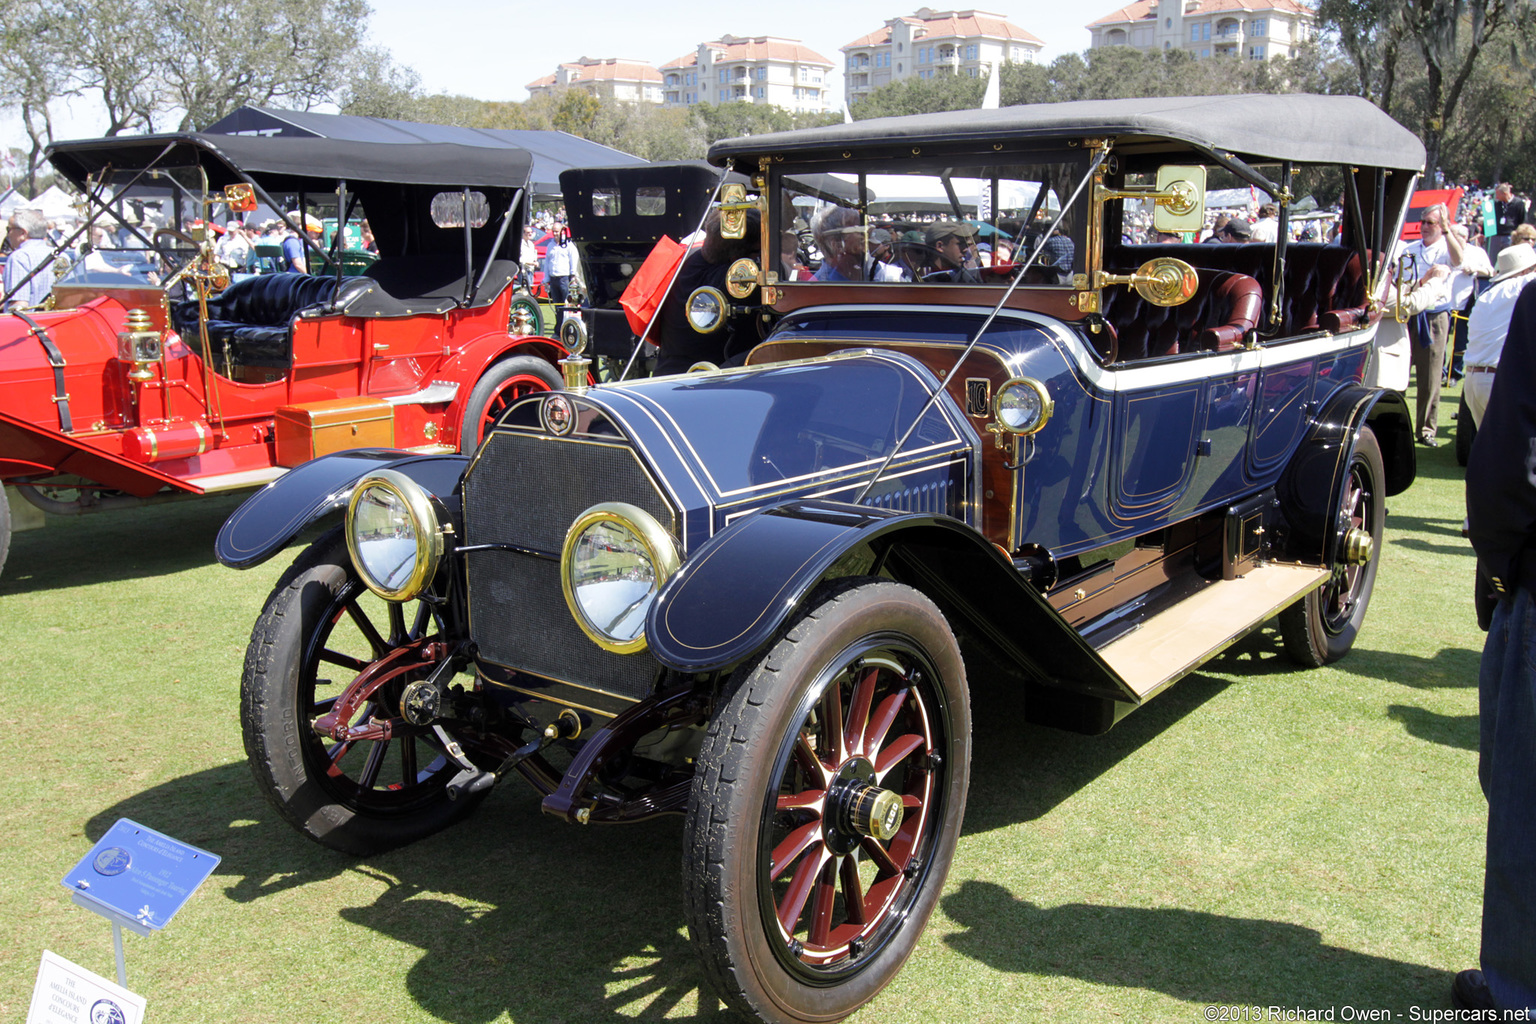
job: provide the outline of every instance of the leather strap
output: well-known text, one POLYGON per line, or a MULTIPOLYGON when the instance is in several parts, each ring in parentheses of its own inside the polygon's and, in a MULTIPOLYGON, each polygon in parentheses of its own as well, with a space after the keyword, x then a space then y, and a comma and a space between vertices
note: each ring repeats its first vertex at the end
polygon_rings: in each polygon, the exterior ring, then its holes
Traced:
POLYGON ((30 331, 41 343, 53 372, 55 387, 54 399, 60 420, 60 430, 66 434, 74 432, 69 407, 69 396, 65 389, 64 370, 66 365, 63 355, 49 337, 45 329, 29 316, 17 310, 10 311, 29 325, 30 331))

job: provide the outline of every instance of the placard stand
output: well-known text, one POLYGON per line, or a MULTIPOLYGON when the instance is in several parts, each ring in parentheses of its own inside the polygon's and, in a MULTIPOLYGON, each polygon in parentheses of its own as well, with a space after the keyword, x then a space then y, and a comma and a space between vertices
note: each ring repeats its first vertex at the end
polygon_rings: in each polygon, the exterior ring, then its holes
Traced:
POLYGON ((107 919, 112 925, 113 941, 118 985, 128 989, 122 929, 126 928, 141 936, 149 936, 151 929, 133 920, 122 915, 100 903, 84 897, 79 892, 72 892, 72 900, 75 904, 100 915, 107 919))
POLYGON ((126 928, 143 937, 164 927, 217 866, 222 858, 125 818, 118 820, 60 882, 70 892, 74 903, 111 921, 118 985, 128 988, 122 930, 126 928))

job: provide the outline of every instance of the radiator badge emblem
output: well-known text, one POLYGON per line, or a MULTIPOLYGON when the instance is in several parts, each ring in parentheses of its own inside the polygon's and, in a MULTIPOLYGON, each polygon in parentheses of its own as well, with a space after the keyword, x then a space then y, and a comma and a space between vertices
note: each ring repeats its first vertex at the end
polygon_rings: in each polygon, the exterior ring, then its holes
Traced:
POLYGON ((549 433, 558 436, 564 436, 572 432, 575 426, 576 417, 572 401, 563 394, 554 393, 547 396, 542 404, 540 412, 542 424, 549 433))

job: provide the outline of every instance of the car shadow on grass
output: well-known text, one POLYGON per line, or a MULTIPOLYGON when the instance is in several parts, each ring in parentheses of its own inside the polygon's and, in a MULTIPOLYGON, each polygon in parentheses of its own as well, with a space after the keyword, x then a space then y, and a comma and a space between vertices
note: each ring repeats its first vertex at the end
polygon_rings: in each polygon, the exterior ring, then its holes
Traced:
POLYGON ((1408 1006, 1441 1007, 1448 1005, 1452 972, 1328 945, 1315 929, 1280 921, 1235 917, 1177 908, 1148 908, 1085 904, 1043 908, 992 882, 969 880, 941 900, 944 914, 963 929, 943 939, 949 947, 998 971, 1074 979, 1098 985, 1145 989, 1204 1006, 1279 1007, 1318 1010, 1344 1006, 1405 1010, 1408 1006))
POLYGON ((469 818, 438 834, 391 852, 360 858, 328 850, 298 834, 262 799, 244 762, 236 762, 167 781, 104 809, 85 824, 93 843, 123 816, 220 855, 222 860, 202 896, 225 899, 232 928, 267 929, 283 902, 267 904, 269 898, 310 886, 351 898, 364 891, 372 900, 354 906, 314 903, 309 913, 319 920, 339 918, 358 926, 357 950, 314 951, 315 971, 350 970, 358 958, 391 961, 395 955, 370 948, 369 931, 422 951, 403 981, 411 997, 435 1018, 459 1024, 480 1024, 505 1016, 522 1024, 671 1019, 724 1023, 737 1020, 710 993, 686 936, 681 895, 682 821, 677 816, 616 828, 583 828, 541 814, 538 795, 518 781, 495 790, 469 818))
POLYGON ((91 585, 171 574, 214 563, 213 542, 222 524, 247 495, 242 493, 176 501, 130 509, 98 512, 80 516, 50 516, 43 527, 14 534, 0 581, 0 596, 91 585))

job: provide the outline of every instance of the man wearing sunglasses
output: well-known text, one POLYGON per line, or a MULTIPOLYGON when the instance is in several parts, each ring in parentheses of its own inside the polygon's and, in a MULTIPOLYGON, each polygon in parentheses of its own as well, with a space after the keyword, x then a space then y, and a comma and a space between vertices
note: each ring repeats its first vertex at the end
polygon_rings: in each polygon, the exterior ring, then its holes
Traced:
MULTIPOLYGON (((1416 384, 1416 422, 1418 442, 1431 448, 1437 445, 1439 395, 1450 319, 1450 305, 1448 304, 1416 315, 1409 324, 1416 384)), ((1453 271, 1460 270, 1464 254, 1462 243, 1449 229, 1449 215, 1443 203, 1423 208, 1420 220, 1421 238, 1407 247, 1404 255, 1409 261, 1405 289, 1420 282, 1437 263, 1453 271)))

